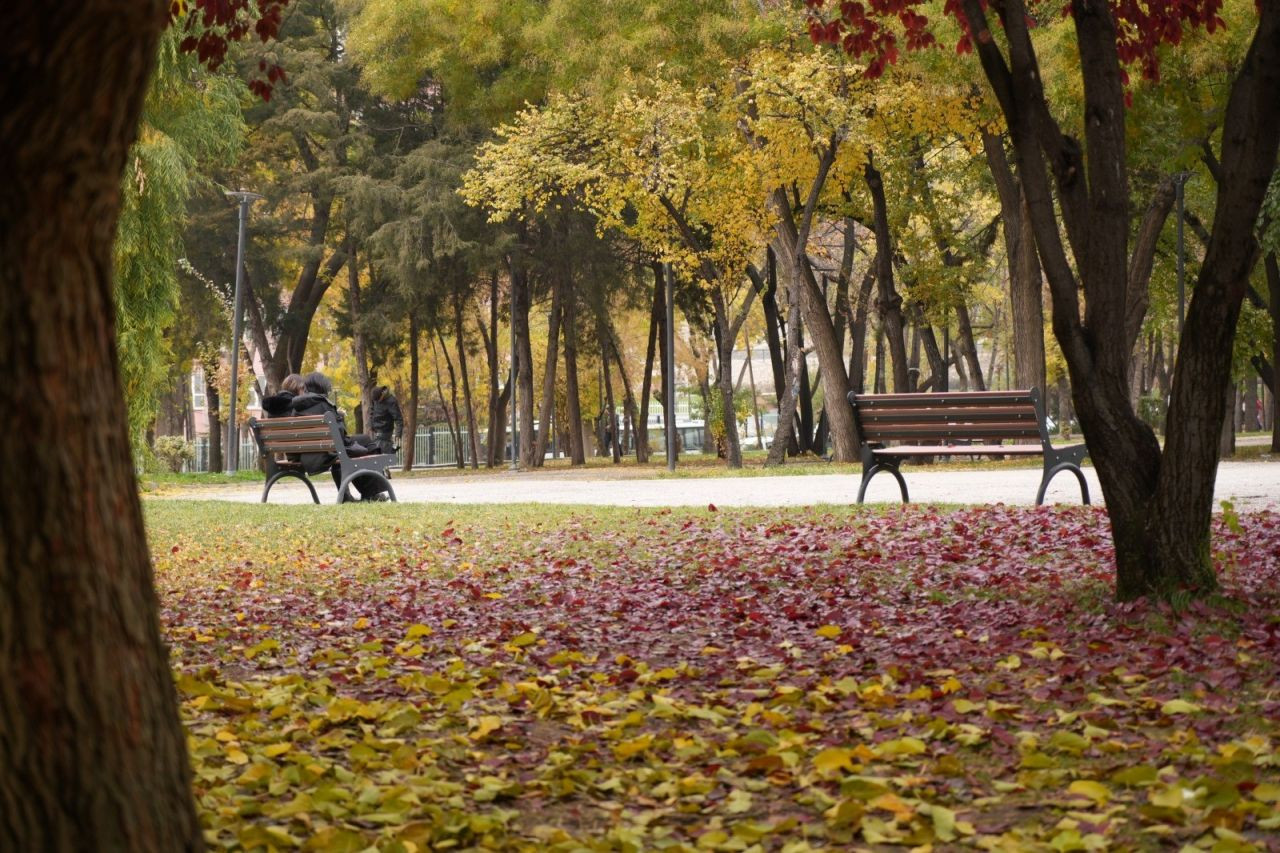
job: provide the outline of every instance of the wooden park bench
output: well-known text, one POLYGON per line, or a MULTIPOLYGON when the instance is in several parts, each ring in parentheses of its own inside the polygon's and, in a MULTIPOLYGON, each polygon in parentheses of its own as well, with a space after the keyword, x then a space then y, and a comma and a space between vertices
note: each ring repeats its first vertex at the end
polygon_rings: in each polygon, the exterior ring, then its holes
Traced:
POLYGON ((260 420, 251 418, 248 422, 259 448, 267 477, 261 501, 265 503, 274 484, 285 477, 298 478, 306 484, 315 503, 319 503, 318 495, 308 475, 327 472, 335 460, 340 465, 340 482, 336 503, 344 503, 347 499, 349 486, 357 479, 371 477, 380 482, 393 502, 397 499, 385 472, 395 459, 390 453, 355 457, 348 456, 336 415, 330 411, 323 415, 303 416, 260 420), (326 454, 329 462, 313 470, 308 470, 295 454, 326 454))
POLYGON ((1071 471, 1079 481, 1084 504, 1090 504, 1088 488, 1080 465, 1089 452, 1084 444, 1060 448, 1052 447, 1039 391, 1033 390, 883 394, 848 394, 857 425, 863 470, 857 503, 863 503, 868 483, 878 472, 887 471, 897 479, 904 503, 908 502, 907 486, 899 468, 902 461, 911 458, 962 455, 977 457, 1043 456, 1043 473, 1035 504, 1042 505, 1049 482, 1061 471, 1071 471))

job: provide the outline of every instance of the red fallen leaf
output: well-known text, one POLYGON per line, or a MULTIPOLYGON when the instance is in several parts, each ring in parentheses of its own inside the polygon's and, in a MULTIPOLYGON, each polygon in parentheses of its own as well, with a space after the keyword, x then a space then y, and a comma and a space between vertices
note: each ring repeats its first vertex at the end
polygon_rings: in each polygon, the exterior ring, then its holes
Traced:
POLYGON ((714 503, 710 503, 709 505, 708 503, 708 511, 713 512, 717 512, 718 510, 715 504, 714 503))
POLYGON ((175 545, 171 549, 171 553, 175 554, 179 553, 180 549, 180 547, 175 545))

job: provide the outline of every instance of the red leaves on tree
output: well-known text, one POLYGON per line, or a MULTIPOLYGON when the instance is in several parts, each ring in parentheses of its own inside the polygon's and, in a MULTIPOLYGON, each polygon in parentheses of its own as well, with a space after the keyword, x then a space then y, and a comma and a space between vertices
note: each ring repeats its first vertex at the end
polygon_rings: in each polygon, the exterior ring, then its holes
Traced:
MULTIPOLYGON (((225 61, 229 44, 243 40, 252 32, 264 43, 276 37, 282 22, 283 10, 290 0, 194 0, 191 10, 186 8, 186 4, 174 1, 169 5, 170 22, 175 24, 182 18, 184 30, 189 33, 180 43, 180 50, 195 54, 199 62, 214 71, 225 61)), ((251 92, 268 101, 275 84, 286 80, 285 71, 277 65, 260 61, 259 69, 264 76, 248 81, 251 92)))
MULTIPOLYGON (((823 14, 825 0, 805 0, 810 12, 809 33, 815 43, 837 44, 853 57, 867 58, 866 77, 877 77, 898 58, 898 28, 908 51, 938 46, 926 16, 916 11, 924 0, 845 0, 839 4, 837 14, 828 20, 823 14)), ((1111 13, 1117 29, 1117 54, 1122 64, 1139 66, 1144 79, 1158 80, 1159 66, 1157 51, 1160 45, 1179 45, 1185 29, 1203 28, 1211 33, 1224 24, 1220 14, 1222 0, 1111 0, 1111 13)), ((943 13, 956 19, 962 30, 955 47, 958 55, 973 51, 973 37, 960 0, 946 0, 943 13)), ((1071 14, 1071 6, 1064 6, 1064 14, 1071 14)), ((1034 26, 1034 20, 1028 17, 1028 27, 1034 26)), ((1037 0, 1029 0, 1028 5, 1037 5, 1037 0)))

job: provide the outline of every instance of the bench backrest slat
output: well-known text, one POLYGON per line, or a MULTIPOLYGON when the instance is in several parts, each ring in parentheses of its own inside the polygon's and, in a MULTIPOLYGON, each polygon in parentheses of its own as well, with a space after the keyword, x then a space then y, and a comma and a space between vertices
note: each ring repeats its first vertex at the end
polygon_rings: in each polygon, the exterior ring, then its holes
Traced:
POLYGON ((341 440, 335 419, 331 414, 261 420, 251 419, 250 424, 262 454, 267 455, 282 453, 338 453, 341 440))
POLYGON ((862 395, 850 394, 861 441, 865 443, 882 443, 891 441, 978 440, 997 443, 1006 440, 1048 442, 1035 390, 1018 391, 956 392, 862 395))

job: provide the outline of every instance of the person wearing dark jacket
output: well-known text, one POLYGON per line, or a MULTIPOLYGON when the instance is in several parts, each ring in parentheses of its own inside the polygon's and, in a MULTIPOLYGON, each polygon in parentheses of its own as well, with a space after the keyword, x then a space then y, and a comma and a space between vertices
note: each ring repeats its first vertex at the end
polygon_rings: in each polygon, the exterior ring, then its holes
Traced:
MULTIPOLYGON (((305 393, 295 396, 290 405, 292 414, 297 416, 320 415, 332 412, 337 416, 340 432, 348 455, 355 457, 371 455, 374 451, 357 441, 346 433, 344 418, 327 396, 332 390, 332 382, 320 372, 312 372, 305 377, 305 393)), ((328 466, 337 487, 341 485, 341 469, 332 454, 320 453, 302 454, 300 460, 308 472, 316 472, 328 466)), ((380 485, 366 477, 360 477, 354 484, 364 500, 385 500, 385 492, 380 485)))
POLYGON ((262 408, 268 418, 284 417, 292 414, 292 402, 296 396, 305 393, 305 383, 301 375, 294 373, 286 376, 282 383, 279 393, 262 398, 262 408))
POLYGON ((369 422, 375 445, 380 452, 390 454, 395 453, 401 443, 404 427, 403 416, 397 400, 386 385, 376 387, 372 393, 372 404, 369 422))

